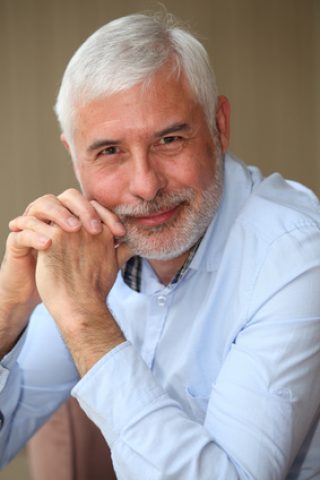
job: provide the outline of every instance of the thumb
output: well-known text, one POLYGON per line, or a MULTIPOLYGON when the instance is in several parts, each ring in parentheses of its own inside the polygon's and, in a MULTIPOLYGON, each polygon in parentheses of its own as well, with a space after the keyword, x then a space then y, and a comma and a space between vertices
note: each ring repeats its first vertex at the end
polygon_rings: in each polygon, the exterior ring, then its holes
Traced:
POLYGON ((123 268, 122 267, 134 254, 125 242, 122 242, 116 249, 116 256, 119 269, 123 268))

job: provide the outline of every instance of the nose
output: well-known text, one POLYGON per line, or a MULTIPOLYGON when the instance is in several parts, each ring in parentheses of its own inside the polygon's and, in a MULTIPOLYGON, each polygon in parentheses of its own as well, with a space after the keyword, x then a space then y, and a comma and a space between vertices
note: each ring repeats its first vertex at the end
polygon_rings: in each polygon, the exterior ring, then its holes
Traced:
POLYGON ((145 201, 149 201, 155 198, 158 192, 166 186, 166 179, 164 173, 160 171, 160 165, 155 164, 157 159, 151 159, 152 155, 147 152, 143 152, 139 151, 132 155, 131 169, 130 173, 130 193, 135 197, 145 201))

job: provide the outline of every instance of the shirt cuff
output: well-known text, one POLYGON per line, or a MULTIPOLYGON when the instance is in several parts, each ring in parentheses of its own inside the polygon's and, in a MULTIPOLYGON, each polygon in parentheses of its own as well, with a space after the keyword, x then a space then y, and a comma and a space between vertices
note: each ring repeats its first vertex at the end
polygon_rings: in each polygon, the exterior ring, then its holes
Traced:
POLYGON ((157 384, 150 370, 130 342, 126 341, 101 358, 77 384, 73 389, 71 393, 79 402, 85 412, 103 432, 110 446, 119 436, 123 428, 148 405, 165 394, 161 386, 157 384))

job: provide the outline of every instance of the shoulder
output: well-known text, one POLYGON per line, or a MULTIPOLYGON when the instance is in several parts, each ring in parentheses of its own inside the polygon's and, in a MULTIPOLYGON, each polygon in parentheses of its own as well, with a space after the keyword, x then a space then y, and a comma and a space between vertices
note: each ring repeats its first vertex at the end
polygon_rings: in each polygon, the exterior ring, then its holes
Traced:
POLYGON ((264 179, 259 183, 253 187, 251 194, 245 203, 236 220, 235 224, 243 227, 260 236, 261 239, 268 243, 273 242, 282 236, 295 231, 319 231, 320 227, 320 202, 316 195, 310 190, 299 183, 286 180, 276 173, 264 179))
POLYGON ((289 283, 294 277, 315 269, 320 273, 320 207, 319 200, 315 194, 301 184, 286 180, 277 173, 265 178, 258 174, 255 168, 242 166, 248 173, 252 172, 251 188, 245 200, 234 217, 224 244, 223 249, 221 266, 226 266, 228 271, 237 272, 238 279, 242 279, 242 287, 246 284, 254 288, 255 282, 260 278, 265 289, 267 282, 270 286, 279 282, 283 284, 289 283))

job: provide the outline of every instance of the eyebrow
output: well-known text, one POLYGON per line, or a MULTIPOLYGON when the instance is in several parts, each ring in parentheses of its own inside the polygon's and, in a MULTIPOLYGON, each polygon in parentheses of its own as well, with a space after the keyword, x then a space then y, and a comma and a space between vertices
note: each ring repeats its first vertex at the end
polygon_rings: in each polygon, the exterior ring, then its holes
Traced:
MULTIPOLYGON (((162 137, 169 134, 183 131, 190 130, 190 125, 186 123, 175 123, 159 131, 154 133, 154 138, 162 137)), ((87 149, 88 154, 89 153, 102 148, 119 144, 122 141, 119 139, 98 139, 91 144, 87 149)))
POLYGON ((183 131, 190 130, 190 125, 186 123, 175 123, 158 132, 156 132, 154 136, 157 137, 161 137, 167 135, 171 133, 179 132, 183 131))
POLYGON ((87 148, 87 152, 89 153, 94 151, 103 147, 106 147, 116 145, 120 143, 120 140, 114 139, 99 139, 94 142, 87 148))

